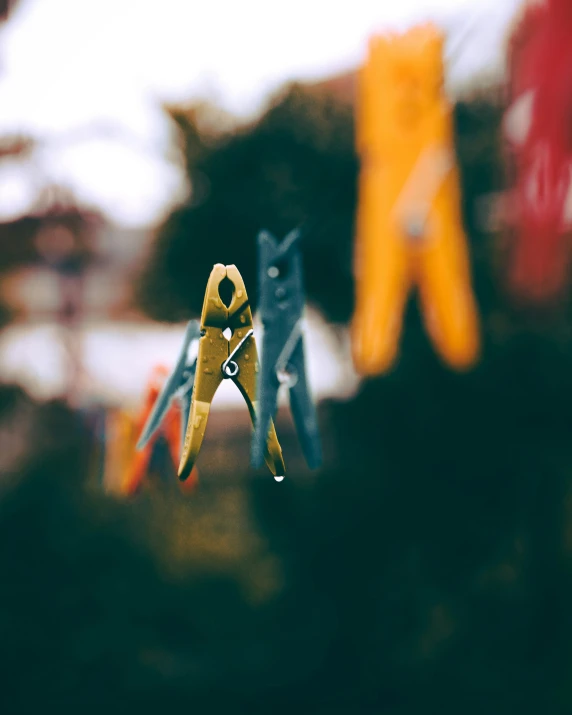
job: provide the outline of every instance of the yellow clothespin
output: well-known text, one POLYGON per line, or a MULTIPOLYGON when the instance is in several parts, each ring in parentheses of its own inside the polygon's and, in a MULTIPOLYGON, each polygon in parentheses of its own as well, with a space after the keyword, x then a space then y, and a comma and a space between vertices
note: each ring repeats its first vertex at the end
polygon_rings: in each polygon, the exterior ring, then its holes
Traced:
POLYGON ((472 290, 467 242, 462 225, 459 178, 455 158, 452 111, 443 89, 443 37, 432 24, 416 27, 404 34, 372 38, 368 57, 361 72, 357 122, 357 140, 361 163, 356 245, 356 306, 352 329, 353 358, 357 369, 363 375, 376 375, 390 368, 397 354, 405 304, 413 284, 418 286, 426 327, 438 352, 452 368, 467 369, 478 358, 479 346, 478 314, 472 290))
MULTIPOLYGON (((201 335, 199 342, 195 380, 184 446, 179 468, 179 478, 185 481, 191 472, 199 453, 204 436, 211 404, 217 389, 224 379, 232 379, 245 399, 253 424, 256 417, 256 384, 258 369, 258 357, 253 331, 251 310, 243 280, 236 266, 216 264, 213 268, 207 284, 201 318, 201 335), (234 285, 233 299, 228 307, 223 302, 219 293, 219 286, 226 277, 234 285), (232 332, 230 339, 225 338, 224 331, 228 328, 232 332)), ((278 482, 284 478, 285 469, 282 454, 273 423, 270 424, 265 461, 278 482)))

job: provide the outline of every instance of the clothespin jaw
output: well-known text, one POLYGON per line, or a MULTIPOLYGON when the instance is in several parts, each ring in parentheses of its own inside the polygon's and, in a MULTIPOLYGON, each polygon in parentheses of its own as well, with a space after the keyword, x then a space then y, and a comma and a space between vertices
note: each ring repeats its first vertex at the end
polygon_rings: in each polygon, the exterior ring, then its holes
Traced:
POLYGON ((452 110, 443 90, 443 36, 429 23, 402 34, 373 39, 361 76, 357 134, 361 163, 355 261, 356 289, 356 306, 352 328, 353 359, 358 372, 367 376, 377 375, 390 369, 396 359, 406 301, 414 283, 418 286, 427 329, 441 357, 454 369, 470 368, 479 355, 479 334, 476 304, 472 292, 467 243, 462 224, 459 179, 456 167, 453 137, 452 110))
MULTIPOLYGON (((188 409, 185 409, 184 404, 180 402, 179 406, 172 404, 164 420, 162 430, 165 435, 174 470, 177 470, 182 450, 182 446, 183 442, 181 437, 185 431, 189 413, 188 409)), ((188 479, 184 483, 177 479, 176 480, 179 489, 183 494, 189 495, 194 492, 198 484, 198 471, 195 465, 188 479)))
MULTIPOLYGON (((211 404, 217 390, 224 379, 232 379, 245 399, 252 421, 255 422, 255 405, 258 358, 253 332, 252 315, 244 283, 236 266, 216 264, 213 268, 207 284, 201 318, 201 336, 199 340, 197 367, 185 442, 179 468, 179 479, 186 480, 198 456, 204 437, 211 404), (233 298, 228 308, 219 295, 219 286, 226 277, 234 286, 233 298), (230 340, 225 337, 224 332, 228 327, 231 332, 230 340)), ((273 424, 268 434, 266 460, 268 466, 275 476, 283 478, 285 469, 281 451, 273 424)))
POLYGON ((298 247, 301 232, 295 229, 280 243, 267 230, 258 234, 260 315, 264 328, 262 362, 257 387, 257 417, 251 451, 251 462, 254 467, 260 467, 264 456, 266 435, 276 413, 279 388, 282 383, 289 388, 290 404, 296 428, 307 463, 313 470, 321 465, 322 457, 316 410, 311 398, 306 376, 302 323, 305 302, 302 259, 298 247))

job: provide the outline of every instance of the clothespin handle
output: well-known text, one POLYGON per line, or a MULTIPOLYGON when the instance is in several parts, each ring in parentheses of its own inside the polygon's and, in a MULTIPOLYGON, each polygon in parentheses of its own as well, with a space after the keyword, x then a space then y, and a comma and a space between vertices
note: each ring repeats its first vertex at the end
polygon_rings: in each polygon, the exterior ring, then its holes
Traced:
POLYGON ((197 321, 191 320, 187 326, 181 351, 175 367, 170 376, 163 380, 162 389, 156 395, 146 421, 142 427, 141 435, 137 447, 142 450, 159 427, 174 397, 180 397, 184 392, 192 389, 195 372, 194 368, 196 363, 188 364, 187 360, 189 348, 192 342, 199 339, 200 333, 200 327, 197 321))

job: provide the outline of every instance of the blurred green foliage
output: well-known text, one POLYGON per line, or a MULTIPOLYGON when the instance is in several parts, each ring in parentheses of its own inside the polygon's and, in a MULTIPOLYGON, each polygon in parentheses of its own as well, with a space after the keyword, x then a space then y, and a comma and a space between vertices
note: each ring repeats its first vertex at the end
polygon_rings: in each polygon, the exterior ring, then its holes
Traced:
POLYGON ((300 222, 324 216, 327 222, 309 236, 304 247, 308 292, 312 299, 328 305, 328 314, 336 321, 347 321, 352 309, 351 241, 356 188, 357 166, 353 148, 353 123, 351 107, 338 103, 325 92, 316 92, 294 85, 253 125, 217 138, 203 137, 197 128, 197 118, 191 113, 175 113, 175 118, 182 130, 189 174, 197 192, 191 203, 174 212, 163 227, 143 278, 141 299, 144 310, 157 319, 176 320, 200 313, 207 278, 214 263, 236 264, 243 275, 252 303, 256 305, 256 235, 263 227, 282 236, 300 222))

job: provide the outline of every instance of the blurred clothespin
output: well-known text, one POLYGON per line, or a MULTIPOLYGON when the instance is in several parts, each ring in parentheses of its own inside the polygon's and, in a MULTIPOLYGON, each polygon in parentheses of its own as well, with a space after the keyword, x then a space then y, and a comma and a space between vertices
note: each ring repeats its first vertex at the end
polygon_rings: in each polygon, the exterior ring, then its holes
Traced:
POLYGON ((106 490, 125 495, 125 476, 129 469, 135 449, 136 436, 134 416, 131 412, 123 409, 111 409, 106 413, 103 448, 104 452, 103 481, 106 490))
MULTIPOLYGON (((138 450, 143 450, 149 441, 158 430, 174 399, 178 400, 180 407, 181 419, 180 449, 182 453, 188 418, 190 411, 191 396, 194 383, 196 366, 196 355, 191 356, 190 351, 198 342, 200 335, 200 327, 198 321, 190 320, 186 329, 182 347, 174 369, 162 387, 147 418, 137 445, 138 450)), ((177 456, 176 465, 180 459, 177 456)))
POLYGON ((258 235, 260 313, 264 329, 261 369, 257 385, 257 417, 251 452, 252 465, 258 468, 262 465, 268 431, 277 409, 277 401, 280 384, 284 384, 289 388, 290 404, 292 413, 305 458, 310 468, 315 469, 321 465, 322 457, 316 410, 310 394, 306 373, 302 321, 305 302, 302 263, 302 259, 298 247, 301 231, 297 229, 288 234, 282 242, 278 243, 270 233, 263 231, 258 235))
MULTIPOLYGON (((154 444, 149 444, 145 450, 140 450, 138 446, 131 453, 131 458, 122 483, 122 493, 126 495, 133 495, 139 490, 147 474, 153 450, 154 444)), ((133 430, 135 435, 140 434, 143 427, 147 420, 160 393, 162 387, 168 375, 168 369, 160 364, 154 368, 146 390, 143 406, 141 411, 134 420, 133 430)), ((165 420, 162 431, 166 438, 170 452, 173 446, 174 431, 178 426, 175 414, 171 410, 168 420, 165 420)), ((180 439, 177 433, 176 440, 180 439)), ((178 442, 174 443, 178 448, 178 442)))
MULTIPOLYGON (((169 400, 163 402, 164 408, 160 415, 154 409, 165 393, 165 387, 168 383, 168 370, 163 366, 157 366, 154 370, 148 385, 143 408, 134 422, 134 435, 141 435, 145 430, 145 426, 154 423, 154 428, 152 432, 147 430, 143 445, 141 438, 135 449, 131 451, 131 458, 122 485, 121 492, 126 495, 133 495, 138 491, 147 475, 155 447, 160 436, 164 438, 167 444, 174 471, 177 466, 181 451, 181 437, 183 430, 182 424, 185 420, 183 409, 169 400)), ((197 483, 198 476, 195 471, 187 483, 185 491, 191 491, 197 483)))
MULTIPOLYGON (((179 476, 181 480, 187 479, 197 458, 203 441, 212 401, 218 388, 224 379, 231 379, 237 386, 245 400, 253 423, 256 419, 255 408, 256 378, 259 367, 256 345, 253 333, 252 316, 244 283, 236 266, 217 264, 213 268, 207 284, 200 324, 201 332, 198 351, 197 367, 185 442, 179 468, 179 476), (226 306, 220 297, 219 286, 226 277, 233 285, 234 291, 230 306, 226 306), (228 329, 232 332, 228 340, 223 333, 228 329)), ((266 463, 279 482, 283 479, 285 470, 282 453, 272 422, 267 437, 266 463)))
POLYGON ((567 286, 571 257, 570 240, 572 236, 572 101, 572 3, 568 0, 548 0, 528 6, 513 33, 509 45, 509 106, 504 118, 504 132, 511 150, 507 155, 514 183, 513 194, 514 211, 507 223, 510 236, 509 251, 508 282, 513 295, 520 299, 542 302, 558 297, 567 286))
POLYGON ((456 165, 451 108, 444 91, 443 36, 430 24, 417 27, 402 35, 381 36, 371 39, 367 60, 361 72, 357 122, 357 140, 361 163, 356 245, 356 306, 352 329, 353 356, 357 370, 363 375, 376 375, 389 369, 396 358, 406 300, 414 283, 418 287, 427 329, 439 354, 453 369, 469 368, 477 359, 479 348, 478 315, 471 284, 468 250, 461 217, 459 176, 456 165))

